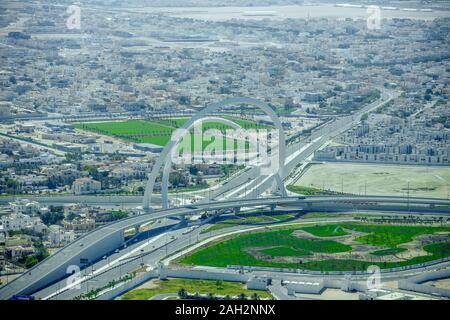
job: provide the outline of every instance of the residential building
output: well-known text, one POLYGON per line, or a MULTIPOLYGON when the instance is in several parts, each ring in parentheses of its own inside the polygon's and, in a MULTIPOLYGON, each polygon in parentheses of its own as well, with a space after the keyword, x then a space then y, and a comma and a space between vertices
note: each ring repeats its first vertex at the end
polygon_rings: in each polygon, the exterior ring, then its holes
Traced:
POLYGON ((101 183, 98 181, 94 180, 90 178, 79 178, 74 181, 72 185, 72 190, 75 195, 90 194, 95 193, 101 190, 101 183))

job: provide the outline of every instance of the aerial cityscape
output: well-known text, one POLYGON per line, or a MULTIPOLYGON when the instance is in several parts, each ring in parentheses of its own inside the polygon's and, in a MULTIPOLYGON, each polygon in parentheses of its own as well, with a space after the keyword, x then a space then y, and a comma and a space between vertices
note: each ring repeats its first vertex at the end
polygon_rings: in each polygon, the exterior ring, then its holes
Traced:
MULTIPOLYGON (((328 0, 86 0, 75 2, 67 0, 4 0, 0 6, 0 300, 155 300, 200 301, 353 300, 449 300, 450 292, 450 7, 449 1, 350 0, 345 3, 328 0)), ((258 312, 270 314, 262 305, 258 312)))

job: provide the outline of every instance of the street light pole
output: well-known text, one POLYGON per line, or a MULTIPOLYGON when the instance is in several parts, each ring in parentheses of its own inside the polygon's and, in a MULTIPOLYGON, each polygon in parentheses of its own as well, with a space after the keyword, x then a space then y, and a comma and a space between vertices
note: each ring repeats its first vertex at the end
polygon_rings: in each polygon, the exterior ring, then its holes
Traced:
POLYGON ((447 199, 450 199, 450 192, 449 185, 447 182, 447 199))
POLYGON ((247 191, 247 183, 245 183, 244 188, 245 186, 244 199, 246 197, 247 191))
POLYGON ((166 252, 165 256, 167 257, 168 253, 168 247, 167 249, 168 245, 168 237, 167 239, 168 236, 166 232, 166 237, 165 252, 166 252))
POLYGON ((407 190, 407 201, 408 213, 410 210, 410 182, 408 179, 407 190))

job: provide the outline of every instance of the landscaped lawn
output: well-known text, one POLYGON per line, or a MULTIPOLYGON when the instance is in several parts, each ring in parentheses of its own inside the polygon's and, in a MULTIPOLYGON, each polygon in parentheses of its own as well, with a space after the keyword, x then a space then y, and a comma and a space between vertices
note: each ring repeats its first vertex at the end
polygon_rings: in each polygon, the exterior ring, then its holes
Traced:
POLYGON ((201 185, 189 186, 187 187, 173 188, 169 190, 169 193, 175 194, 178 193, 182 193, 198 191, 201 190, 206 189, 210 186, 207 184, 199 184, 201 185))
POLYGON ((441 243, 435 243, 427 245, 424 246, 424 250, 435 255, 437 255, 441 257, 445 257, 450 255, 450 242, 443 242, 441 243))
POLYGON ((280 215, 276 215, 270 216, 274 219, 279 220, 277 221, 282 221, 286 220, 291 219, 296 216, 293 214, 282 214, 280 215))
POLYGON ((407 226, 391 225, 371 225, 352 223, 339 224, 320 225, 312 227, 280 227, 280 229, 237 235, 230 239, 199 249, 188 256, 181 258, 180 263, 185 264, 223 267, 230 265, 295 268, 314 270, 333 271, 337 270, 341 271, 362 270, 373 264, 377 265, 381 268, 390 268, 406 266, 431 261, 450 256, 450 242, 428 244, 422 248, 430 254, 428 255, 414 257, 408 260, 385 262, 379 260, 384 256, 402 252, 407 249, 396 247, 400 244, 409 242, 419 235, 432 234, 438 232, 450 232, 450 227, 407 226), (369 261, 334 259, 309 261, 301 263, 274 261, 260 259, 253 256, 257 251, 274 256, 303 256, 314 253, 334 253, 351 251, 351 246, 333 240, 313 240, 298 238, 291 234, 296 230, 303 230, 320 237, 327 237, 347 234, 349 230, 369 234, 358 236, 354 239, 360 243, 387 248, 373 251, 374 261, 369 261))
POLYGON ((173 293, 177 294, 180 289, 185 289, 189 294, 193 294, 197 293, 202 294, 211 294, 224 296, 228 295, 232 297, 238 296, 242 293, 246 294, 249 297, 256 293, 260 298, 271 298, 272 296, 269 292, 256 290, 250 290, 246 289, 244 284, 237 282, 218 281, 210 280, 178 279, 170 279, 166 280, 155 280, 158 287, 150 289, 145 288, 133 290, 121 296, 120 300, 147 300, 155 295, 167 293, 173 293))
POLYGON ((344 213, 334 212, 308 212, 301 216, 305 219, 316 218, 322 218, 341 217, 350 217, 355 215, 353 214, 344 213))
POLYGON ((366 244, 377 246, 394 247, 400 244, 412 241, 414 237, 425 234, 431 234, 437 232, 450 232, 450 227, 436 227, 414 226, 400 226, 378 225, 351 224, 344 227, 346 228, 361 232, 367 233, 369 234, 355 239, 357 241, 366 244))
MULTIPOLYGON (((74 128, 90 131, 109 136, 113 136, 128 141, 138 143, 150 143, 155 145, 164 146, 170 141, 175 128, 160 124, 156 122, 143 121, 139 120, 129 120, 131 121, 115 122, 88 123, 74 124, 74 128)), ((201 139, 197 134, 191 134, 190 137, 191 141, 181 139, 190 145, 192 150, 196 150, 194 146, 196 141, 200 141, 201 139)), ((233 148, 237 148, 235 141, 224 138, 222 142, 226 150, 232 150, 233 148)), ((205 137, 205 138, 202 142, 203 149, 213 141, 205 137)), ((214 123, 204 124, 204 130, 215 127, 214 123)), ((185 139, 190 139, 187 135, 185 139)), ((223 125, 218 123, 215 125, 223 125)))
POLYGON ((312 270, 333 271, 338 270, 342 271, 361 270, 366 270, 369 265, 376 265, 383 269, 401 267, 423 263, 436 260, 450 256, 450 243, 436 243, 424 246, 423 249, 431 255, 419 256, 406 260, 394 262, 385 262, 350 260, 326 260, 303 263, 301 268, 312 270))
POLYGON ((324 195, 335 194, 335 193, 324 190, 317 188, 303 186, 295 185, 288 185, 286 188, 287 190, 295 193, 304 195, 309 196, 320 195, 324 195))
POLYGON ((221 221, 205 229, 202 233, 210 232, 226 228, 244 224, 272 223, 277 222, 281 222, 285 220, 292 219, 295 215, 286 214, 277 215, 269 216, 265 215, 257 216, 252 216, 233 219, 229 219, 221 221))
MULTIPOLYGON (((243 128, 247 129, 250 128, 269 128, 269 126, 263 125, 258 124, 252 121, 229 116, 223 116, 221 117, 232 121, 243 128)), ((190 118, 169 118, 164 119, 154 120, 162 124, 178 128, 185 124, 190 118)), ((231 128, 228 125, 221 123, 213 121, 206 121, 202 129, 208 129, 212 128, 221 130, 231 128)))
POLYGON ((305 250, 290 248, 292 247, 280 246, 261 250, 259 251, 262 253, 273 256, 306 256, 311 254, 311 252, 305 250))
POLYGON ((405 248, 400 248, 396 247, 398 248, 393 248, 378 250, 371 252, 370 254, 377 256, 383 256, 392 255, 403 252, 407 251, 407 249, 405 248))
POLYGON ((85 130, 101 133, 108 135, 120 136, 123 135, 128 135, 157 134, 165 134, 169 135, 173 132, 174 128, 170 126, 165 125, 155 122, 139 120, 130 120, 128 121, 100 122, 94 123, 78 123, 73 125, 75 128, 85 130))
POLYGON ((256 259, 253 255, 245 251, 250 248, 260 248, 278 246, 284 246, 300 251, 332 253, 351 251, 351 246, 333 241, 329 240, 311 240, 298 238, 293 235, 294 229, 288 229, 286 230, 281 230, 243 234, 239 235, 235 237, 199 250, 188 256, 182 258, 181 263, 194 265, 215 266, 225 267, 230 265, 264 266, 287 267, 298 267, 297 263, 280 263, 256 259))
POLYGON ((321 237, 326 237, 343 236, 349 234, 343 230, 342 226, 338 225, 318 225, 311 227, 305 227, 300 229, 303 230, 316 236, 321 237))
MULTIPOLYGON (((149 143, 161 146, 165 146, 170 141, 172 133, 179 127, 189 120, 187 118, 177 118, 173 119, 163 119, 151 121, 135 120, 107 122, 87 123, 77 123, 72 126, 78 129, 85 130, 105 135, 117 137, 127 141, 139 143, 149 143)), ((202 125, 202 132, 204 133, 210 129, 217 129, 223 132, 233 127, 219 122, 211 121, 205 121, 202 125)), ((229 117, 224 117, 235 122, 245 128, 268 128, 268 126, 259 125, 254 122, 247 120, 229 117)), ((237 147, 233 141, 229 139, 223 138, 223 142, 227 151, 237 147)), ((204 148, 213 141, 205 138, 202 143, 204 148)), ((201 139, 194 134, 191 134, 191 139, 201 139)))
POLYGON ((305 227, 301 229, 311 233, 311 234, 322 237, 326 237, 338 235, 344 235, 348 233, 343 230, 346 229, 360 232, 368 234, 356 238, 355 240, 361 243, 370 245, 387 247, 391 248, 403 243, 406 243, 412 241, 414 237, 425 234, 431 234, 437 232, 450 232, 450 227, 438 227, 416 226, 384 225, 376 225, 362 224, 346 223, 344 224, 329 224, 319 225, 312 227, 305 227))
POLYGON ((103 122, 93 123, 79 123, 73 124, 74 128, 88 131, 109 136, 113 136, 128 141, 139 143, 150 143, 162 146, 166 145, 170 140, 172 134, 175 129, 173 127, 155 122, 139 120, 130 120, 126 121, 103 122))

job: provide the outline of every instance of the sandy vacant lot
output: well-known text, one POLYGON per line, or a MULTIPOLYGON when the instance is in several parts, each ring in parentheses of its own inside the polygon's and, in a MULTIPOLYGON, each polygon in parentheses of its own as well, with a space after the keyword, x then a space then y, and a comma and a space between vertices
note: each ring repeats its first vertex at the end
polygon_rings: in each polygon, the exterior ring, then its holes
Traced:
POLYGON ((407 191, 408 180, 410 184, 410 196, 415 196, 441 198, 448 198, 450 179, 450 167, 402 166, 371 164, 337 163, 313 164, 304 175, 297 181, 297 185, 328 189, 339 192, 343 189, 343 192, 357 194, 378 195, 388 195, 405 196, 407 191))

